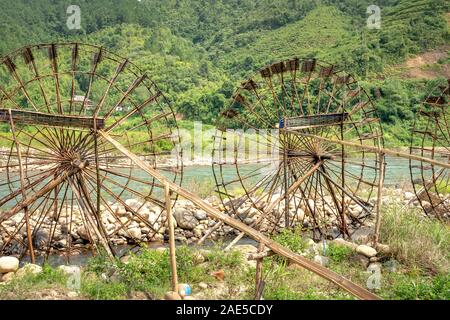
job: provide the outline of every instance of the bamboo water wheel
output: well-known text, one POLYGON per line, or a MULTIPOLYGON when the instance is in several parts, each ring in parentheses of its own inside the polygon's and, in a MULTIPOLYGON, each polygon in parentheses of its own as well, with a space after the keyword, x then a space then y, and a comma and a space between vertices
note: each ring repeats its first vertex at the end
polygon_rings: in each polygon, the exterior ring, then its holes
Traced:
MULTIPOLYGON (((103 248, 112 256, 116 254, 112 241, 118 232, 138 242, 140 237, 132 233, 129 225, 137 222, 149 227, 146 241, 151 241, 163 225, 168 221, 173 288, 177 287, 174 229, 171 212, 174 197, 181 196, 206 212, 210 217, 241 231, 276 253, 336 284, 357 297, 364 299, 379 299, 376 295, 330 270, 307 259, 278 244, 256 230, 223 213, 181 186, 182 167, 180 161, 175 116, 168 102, 155 84, 140 70, 127 60, 109 52, 103 48, 85 44, 73 43, 69 44, 47 44, 25 47, 0 59, 0 178, 0 254, 13 254, 22 257, 30 252, 32 262, 37 254, 44 253, 46 258, 55 247, 69 256, 78 244, 74 239, 74 227, 79 220, 77 233, 81 239, 80 228, 84 228, 84 240, 92 244, 92 250, 103 248), (118 227, 111 228, 105 219, 105 212, 118 227), (169 152, 173 162, 164 164, 162 160, 169 152), (160 209, 150 213, 149 204, 160 209)), ((352 118, 337 107, 341 126, 352 118)), ((333 160, 335 149, 326 147, 328 160, 333 160)), ((365 103, 353 110, 356 114, 361 107, 371 114, 365 103)), ((349 93, 342 98, 351 99, 349 93)), ((360 93, 354 91, 355 98, 360 93)))
MULTIPOLYGON (((410 152, 412 154, 431 159, 443 163, 450 164, 450 129, 449 125, 450 117, 450 79, 433 90, 423 103, 417 114, 412 133, 410 152)), ((450 174, 448 167, 427 163, 423 161, 410 160, 410 170, 412 182, 417 199, 427 215, 433 216, 439 219, 448 221, 450 217, 450 192, 449 188, 450 174)))
POLYGON ((0 252, 24 255, 31 250, 42 249, 47 255, 56 247, 69 255, 81 240, 74 240, 76 221, 83 225, 76 228, 83 230, 84 240, 112 251, 111 241, 118 233, 134 241, 140 241, 139 237, 129 231, 130 224, 143 223, 150 229, 146 240, 152 240, 164 223, 164 186, 153 178, 142 178, 142 170, 107 141, 98 139, 99 129, 108 134, 177 184, 181 183, 182 167, 175 146, 178 141, 177 127, 174 113, 164 95, 145 73, 129 61, 100 47, 78 43, 63 44, 43 44, 22 48, 0 59, 0 196, 0 232, 5 235, 0 247, 0 252), (161 207, 157 212, 149 217, 149 206, 161 207), (173 163, 164 163, 164 159, 170 155, 173 163), (106 221, 104 213, 108 213, 110 221, 106 221), (111 223, 118 227, 110 229, 111 223), (65 235, 56 239, 57 234, 65 235))
POLYGON ((341 235, 349 237, 372 217, 375 204, 371 199, 376 193, 379 184, 382 159, 378 151, 383 145, 383 134, 374 106, 370 98, 353 77, 333 65, 313 59, 293 59, 272 64, 242 83, 235 93, 232 105, 221 114, 214 143, 213 158, 213 169, 218 192, 228 213, 242 220, 258 229, 271 232, 296 226, 309 230, 316 239, 333 238, 341 235), (358 148, 315 138, 316 137, 354 143, 358 148), (236 175, 227 174, 232 169, 236 175))

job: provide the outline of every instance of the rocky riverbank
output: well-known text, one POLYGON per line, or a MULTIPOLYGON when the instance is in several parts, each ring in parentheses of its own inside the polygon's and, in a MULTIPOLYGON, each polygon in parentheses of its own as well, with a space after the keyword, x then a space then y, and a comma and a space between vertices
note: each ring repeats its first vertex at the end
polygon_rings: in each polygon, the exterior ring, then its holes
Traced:
MULTIPOLYGON (((112 244, 116 246, 144 242, 163 241, 167 239, 167 227, 165 211, 158 206, 150 203, 143 203, 135 199, 129 199, 122 203, 111 203, 108 208, 102 207, 102 213, 101 220, 106 233, 112 244), (133 215, 130 211, 134 211, 138 215, 133 215)), ((53 217, 41 218, 38 212, 31 217, 32 225, 41 224, 40 230, 34 234, 33 245, 37 250, 45 248, 48 244, 51 234, 53 234, 51 246, 55 252, 62 251, 67 247, 69 241, 74 249, 73 253, 90 247, 89 243, 98 236, 85 226, 91 222, 85 220, 79 207, 74 206, 73 210, 63 209, 57 222, 53 217)), ((212 228, 219 222, 209 218, 206 212, 196 208, 190 201, 179 199, 173 209, 176 240, 184 244, 196 243, 212 228)), ((23 222, 23 214, 19 214, 1 224, 5 227, 0 230, 0 248, 6 243, 11 242, 8 247, 11 254, 18 254, 18 239, 26 242, 26 229, 23 222), (19 234, 14 241, 9 241, 11 235, 15 233, 20 226, 19 234)), ((382 200, 384 205, 395 203, 408 206, 414 208, 420 206, 414 194, 400 189, 385 190, 382 200)), ((250 200, 239 208, 238 213, 240 219, 247 225, 251 225, 261 217, 261 211, 251 206, 250 200)), ((308 226, 310 219, 305 213, 308 208, 291 206, 290 211, 291 220, 295 224, 303 223, 303 226, 308 226)), ((210 234, 210 239, 216 240, 233 237, 240 232, 226 225, 222 225, 210 234)), ((359 206, 354 203, 349 202, 349 217, 358 218, 365 214, 359 206)), ((204 199, 208 203, 225 213, 225 209, 219 199, 215 196, 204 199)), ((273 227, 268 220, 263 220, 260 229, 264 233, 273 227)), ((318 209, 326 211, 326 203, 332 199, 325 199, 324 204, 317 204, 310 200, 309 206, 323 206, 318 209)), ((373 214, 366 220, 366 224, 369 229, 373 226, 374 219, 373 214)), ((276 229, 281 229, 284 224, 283 218, 281 218, 276 229)), ((337 218, 328 214, 327 218, 332 222, 337 218)), ((374 197, 371 201, 374 205, 376 201, 374 197)))

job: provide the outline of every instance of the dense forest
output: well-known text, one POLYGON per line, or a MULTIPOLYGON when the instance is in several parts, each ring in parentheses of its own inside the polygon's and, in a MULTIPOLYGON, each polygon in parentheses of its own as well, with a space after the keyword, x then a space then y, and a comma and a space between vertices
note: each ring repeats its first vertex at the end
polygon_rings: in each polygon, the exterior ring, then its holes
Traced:
POLYGON ((0 0, 0 55, 22 46, 42 42, 76 40, 101 45, 130 58, 150 74, 171 99, 177 110, 187 120, 200 120, 213 124, 221 110, 227 106, 236 85, 261 67, 277 60, 294 57, 316 57, 338 65, 356 76, 377 101, 379 114, 383 121, 388 144, 406 144, 408 140, 408 128, 414 117, 414 113, 426 93, 435 84, 435 80, 407 76, 402 71, 402 63, 413 56, 444 47, 445 57, 426 66, 440 75, 439 70, 448 68, 449 18, 449 3, 444 0, 380 0, 375 3, 371 0, 134 0, 79 0, 75 2, 63 0, 0 0), (366 9, 374 3, 381 8, 381 29, 369 29, 365 23, 370 15, 366 9), (81 10, 81 29, 70 30, 66 23, 70 15, 66 9, 75 3, 81 10))

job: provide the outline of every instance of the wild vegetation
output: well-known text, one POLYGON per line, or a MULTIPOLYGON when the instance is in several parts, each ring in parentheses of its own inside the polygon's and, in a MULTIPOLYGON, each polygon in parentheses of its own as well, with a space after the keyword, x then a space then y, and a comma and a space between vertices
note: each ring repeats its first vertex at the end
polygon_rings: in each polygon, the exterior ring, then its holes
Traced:
MULTIPOLYGON (((118 0, 78 1, 81 11, 81 30, 69 30, 66 25, 68 7, 73 2, 44 0, 38 3, 22 0, 13 2, 2 0, 0 16, 0 55, 24 45, 42 42, 76 40, 101 45, 131 59, 148 72, 173 102, 177 111, 188 120, 200 120, 213 125, 221 110, 227 106, 235 86, 244 78, 271 62, 292 57, 315 57, 329 61, 357 75, 363 85, 377 101, 378 110, 384 124, 387 143, 391 145, 408 144, 408 131, 420 101, 424 98, 433 82, 421 79, 405 79, 397 72, 392 72, 392 68, 410 57, 444 45, 450 40, 445 14, 449 8, 445 0, 385 0, 380 2, 382 25, 381 29, 366 29, 367 8, 373 2, 354 0, 337 1, 331 0, 279 0, 275 2, 267 0, 218 0, 214 1, 196 0, 172 0, 168 1, 148 0, 118 0)), ((426 67, 440 70, 449 64, 445 57, 437 63, 426 67)))
MULTIPOLYGON (((439 299, 450 299, 450 280, 449 267, 450 237, 447 228, 437 221, 425 219, 417 211, 412 211, 393 205, 386 208, 383 213, 384 221, 382 231, 382 241, 393 249, 390 253, 385 255, 380 262, 382 266, 380 289, 374 289, 375 293, 385 299, 418 299, 422 300, 439 299)), ((90 260, 87 266, 83 268, 80 291, 74 293, 66 287, 67 277, 62 272, 47 265, 40 274, 18 277, 7 283, 0 286, 0 299, 23 299, 38 298, 49 299, 68 298, 101 300, 108 299, 161 299, 170 288, 171 280, 168 250, 141 249, 138 254, 132 254, 125 259, 109 260, 106 256, 101 254, 90 260)), ((177 260, 179 283, 189 283, 192 287, 194 296, 203 299, 253 299, 255 292, 255 265, 246 261, 241 250, 224 251, 222 242, 212 247, 203 249, 184 246, 177 247, 177 260), (223 280, 213 274, 218 271, 223 271, 223 280)), ((265 300, 276 299, 355 299, 350 295, 334 285, 308 271, 290 263, 284 259, 274 256, 265 259, 263 267, 265 286, 264 296, 265 300)), ((311 260, 318 251, 329 259, 328 268, 365 287, 371 274, 361 263, 353 250, 330 242, 324 247, 322 243, 315 244, 299 235, 298 230, 283 232, 274 237, 276 241, 311 260)))
MULTIPOLYGON (((354 74, 375 101, 388 146, 408 146, 415 113, 426 95, 441 81, 445 81, 442 71, 449 66, 448 50, 449 36, 448 18, 449 4, 444 0, 383 0, 378 2, 382 10, 382 28, 371 30, 366 28, 367 8, 373 0, 165 0, 118 0, 76 1, 81 9, 82 29, 70 31, 66 25, 68 15, 66 9, 74 1, 30 0, 0 1, 0 56, 31 43, 59 41, 81 41, 99 45, 130 59, 146 71, 168 96, 183 119, 179 122, 180 128, 192 133, 194 121, 203 121, 211 130, 220 113, 230 102, 234 89, 241 81, 268 63, 296 56, 324 59, 354 74), (403 68, 406 59, 437 49, 444 57, 422 67, 426 71, 432 71, 437 79, 410 77, 403 68)), ((450 239, 448 227, 434 220, 423 218, 420 213, 396 205, 383 208, 382 241, 393 250, 379 261, 383 264, 381 288, 374 291, 383 298, 394 299, 450 299, 449 259, 450 239)), ((68 277, 61 271, 46 265, 40 274, 18 277, 0 285, 0 299, 59 298, 92 299, 161 298, 170 288, 170 268, 167 250, 142 249, 138 254, 132 254, 125 259, 110 260, 101 254, 91 259, 83 270, 80 290, 74 293, 66 285, 68 277)), ((206 251, 184 246, 177 247, 179 282, 190 284, 199 298, 250 299, 255 295, 254 280, 255 268, 239 251, 223 252, 223 244, 219 243, 206 251), (213 274, 223 270, 224 281, 213 274)), ((274 256, 264 260, 265 299, 352 299, 351 295, 308 271, 297 267, 284 259, 274 256)), ((364 286, 370 275, 351 250, 333 243, 316 244, 299 236, 300 230, 282 232, 274 237, 276 241, 311 260, 318 252, 329 259, 329 268, 364 286)), ((214 181, 193 178, 187 188, 202 197, 210 195, 214 181)), ((0 126, 0 147, 11 146, 3 137, 11 138, 8 125, 0 126)), ((171 145, 158 145, 163 150, 171 149, 171 145)), ((123 127, 133 126, 132 119, 123 127)))

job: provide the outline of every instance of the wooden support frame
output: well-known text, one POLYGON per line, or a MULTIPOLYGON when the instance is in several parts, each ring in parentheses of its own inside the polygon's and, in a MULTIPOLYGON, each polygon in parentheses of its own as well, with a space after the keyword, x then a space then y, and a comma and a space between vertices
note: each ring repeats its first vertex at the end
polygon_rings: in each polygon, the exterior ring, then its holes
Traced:
MULTIPOLYGON (((264 257, 259 257, 261 258, 256 259, 256 273, 255 278, 256 276, 255 291, 255 300, 261 300, 265 284, 263 280, 263 261, 264 257)), ((265 245, 261 243, 260 242, 258 249, 258 254, 260 254, 264 252, 265 245)))
POLYGON ((175 240, 174 229, 174 222, 172 212, 172 207, 171 192, 170 187, 166 182, 165 187, 165 191, 166 209, 167 219, 169 234, 169 243, 170 261, 172 276, 172 288, 174 292, 178 292, 178 277, 177 273, 176 252, 175 240))
POLYGON ((382 201, 382 192, 384 183, 385 169, 386 164, 385 161, 385 154, 380 152, 379 157, 379 169, 380 175, 379 180, 379 184, 377 192, 376 222, 375 226, 374 239, 374 247, 376 247, 379 242, 381 225, 382 211, 381 213, 382 201))

